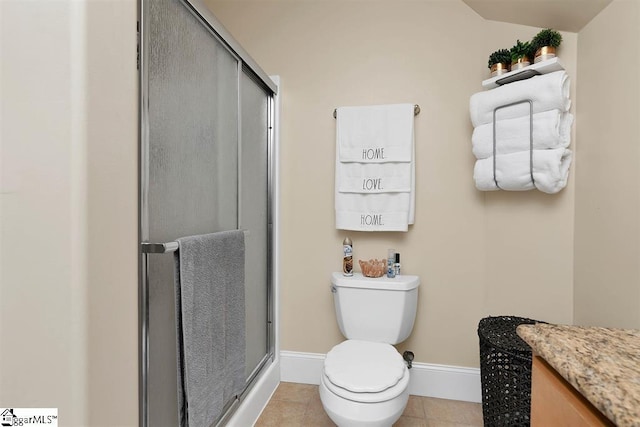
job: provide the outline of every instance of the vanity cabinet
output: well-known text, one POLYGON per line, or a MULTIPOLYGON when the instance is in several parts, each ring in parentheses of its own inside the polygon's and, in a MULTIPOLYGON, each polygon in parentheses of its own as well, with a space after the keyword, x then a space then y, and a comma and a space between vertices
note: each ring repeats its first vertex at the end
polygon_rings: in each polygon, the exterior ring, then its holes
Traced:
POLYGON ((603 426, 640 427, 640 329, 626 329, 547 324, 539 323, 534 325, 520 325, 517 329, 518 335, 531 347, 533 355, 531 410, 531 426, 536 427, 564 427, 603 426))
POLYGON ((531 427, 546 427, 553 426, 576 427, 615 426, 612 422, 607 418, 547 363, 539 355, 534 355, 532 366, 531 427))

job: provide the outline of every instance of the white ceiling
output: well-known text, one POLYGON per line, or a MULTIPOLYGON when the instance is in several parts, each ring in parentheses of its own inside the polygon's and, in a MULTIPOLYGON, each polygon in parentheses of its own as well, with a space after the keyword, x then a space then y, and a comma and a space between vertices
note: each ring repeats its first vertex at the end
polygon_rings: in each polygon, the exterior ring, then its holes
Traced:
POLYGON ((463 0, 465 3, 485 19, 543 28, 551 28, 561 31, 578 32, 613 0, 463 0))

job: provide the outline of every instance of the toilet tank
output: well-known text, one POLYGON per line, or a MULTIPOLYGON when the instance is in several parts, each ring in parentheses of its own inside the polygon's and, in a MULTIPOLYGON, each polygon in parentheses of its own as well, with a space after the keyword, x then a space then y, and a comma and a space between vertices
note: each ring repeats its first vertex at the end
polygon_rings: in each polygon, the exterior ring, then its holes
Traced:
POLYGON ((341 273, 335 272, 332 274, 331 285, 338 324, 343 335, 348 339, 355 339, 393 344, 397 344, 407 339, 413 329, 417 308, 418 289, 420 281, 418 276, 410 275, 401 275, 394 278, 366 278, 359 272, 350 277, 346 277, 341 273))

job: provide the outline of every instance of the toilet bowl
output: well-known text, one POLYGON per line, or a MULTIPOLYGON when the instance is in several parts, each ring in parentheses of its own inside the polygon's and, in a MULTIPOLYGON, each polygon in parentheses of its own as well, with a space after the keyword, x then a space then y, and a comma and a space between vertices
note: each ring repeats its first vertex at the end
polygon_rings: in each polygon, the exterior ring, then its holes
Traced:
POLYGON ((393 346, 405 340, 411 333, 416 316, 418 287, 420 283, 418 276, 398 276, 394 278, 367 278, 356 272, 352 277, 346 277, 339 273, 333 273, 331 287, 339 328, 347 340, 336 345, 326 355, 319 386, 320 397, 326 413, 340 427, 389 427, 400 418, 408 401, 409 371, 402 357, 393 346))
POLYGON ((409 372, 399 353, 390 344, 353 340, 347 340, 337 345, 327 354, 319 387, 321 401, 328 416, 340 427, 389 427, 401 417, 408 400, 409 372))

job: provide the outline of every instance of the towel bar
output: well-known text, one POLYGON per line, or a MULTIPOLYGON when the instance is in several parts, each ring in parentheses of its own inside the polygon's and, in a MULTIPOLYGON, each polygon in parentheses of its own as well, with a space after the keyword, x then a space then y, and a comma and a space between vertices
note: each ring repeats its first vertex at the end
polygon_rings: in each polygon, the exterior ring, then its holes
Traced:
MULTIPOLYGON (((169 253, 174 252, 179 249, 179 245, 177 241, 170 241, 172 242, 161 243, 157 243, 141 242, 141 253, 169 253)), ((249 230, 243 230, 245 237, 249 234, 249 230)))
POLYGON ((141 249, 142 253, 168 253, 176 251, 179 246, 177 241, 171 241, 173 242, 161 243, 151 243, 145 242, 141 243, 141 249))
MULTIPOLYGON (((415 104, 414 107, 414 116, 417 116, 420 112, 421 110, 419 105, 417 104, 415 104)), ((334 119, 337 118, 337 109, 334 109, 333 114, 334 119)))

